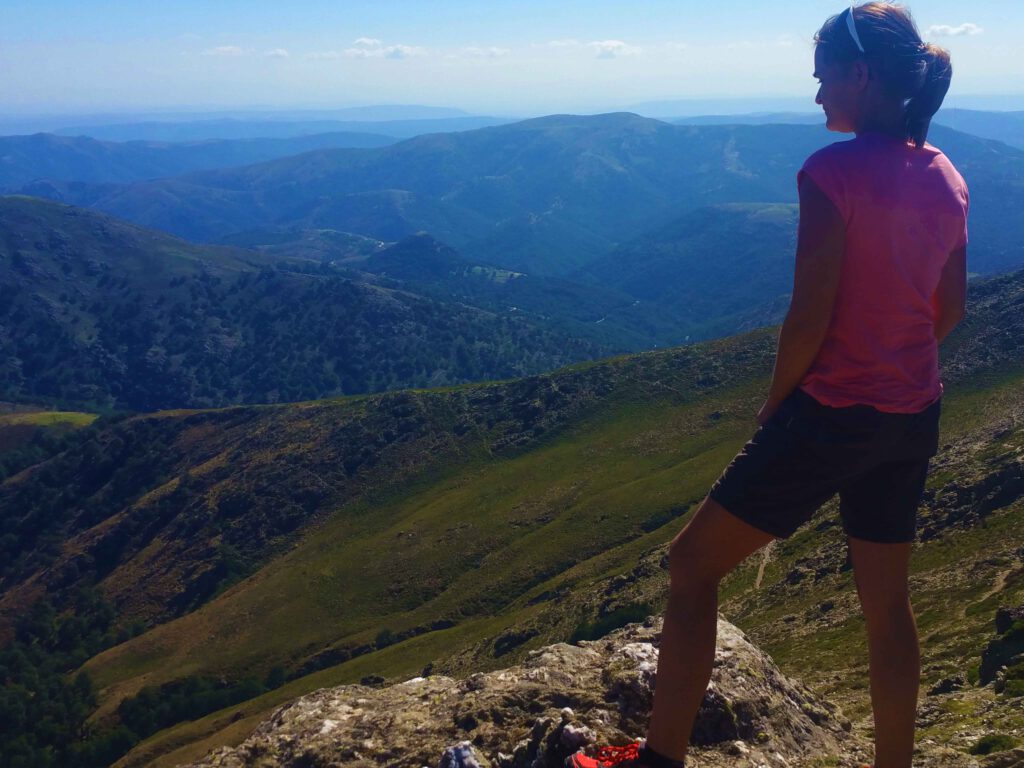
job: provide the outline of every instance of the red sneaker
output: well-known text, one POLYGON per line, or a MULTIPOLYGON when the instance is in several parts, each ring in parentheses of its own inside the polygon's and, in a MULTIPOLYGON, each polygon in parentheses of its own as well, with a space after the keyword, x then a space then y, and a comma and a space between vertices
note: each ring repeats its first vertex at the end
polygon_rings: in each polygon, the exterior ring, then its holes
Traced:
POLYGON ((606 746, 599 748, 596 757, 589 757, 581 753, 574 754, 567 758, 564 764, 565 768, 611 768, 616 765, 625 768, 640 768, 644 765, 639 760, 640 743, 635 742, 624 746, 606 746))

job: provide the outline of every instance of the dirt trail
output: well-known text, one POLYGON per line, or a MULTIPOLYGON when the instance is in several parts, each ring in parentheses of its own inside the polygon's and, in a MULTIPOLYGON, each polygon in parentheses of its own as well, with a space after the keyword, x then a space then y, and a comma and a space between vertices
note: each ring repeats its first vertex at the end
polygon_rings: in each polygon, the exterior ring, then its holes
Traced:
MULTIPOLYGON (((1002 591, 1006 588, 1008 578, 1013 574, 1018 571, 1021 565, 1021 561, 1015 559, 1010 567, 998 573, 996 577, 992 588, 987 592, 978 598, 977 603, 981 603, 1002 591)), ((969 604, 961 606, 960 613, 961 618, 966 618, 966 614, 969 604)))
POLYGON ((759 589, 762 582, 766 566, 770 562, 774 549, 775 541, 771 541, 763 548, 761 560, 755 582, 754 588, 759 589))

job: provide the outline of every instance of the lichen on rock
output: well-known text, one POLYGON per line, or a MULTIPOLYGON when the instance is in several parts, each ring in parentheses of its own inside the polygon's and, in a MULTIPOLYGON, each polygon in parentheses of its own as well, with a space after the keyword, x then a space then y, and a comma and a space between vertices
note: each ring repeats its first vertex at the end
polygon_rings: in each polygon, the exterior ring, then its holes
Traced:
MULTIPOLYGON (((317 691, 280 708, 238 747, 216 749, 192 768, 230 768, 282 766, 368 766, 471 768, 554 768, 575 751, 609 743, 624 743, 644 735, 656 681, 660 620, 642 624, 632 624, 601 639, 573 645, 560 643, 532 652, 520 666, 470 676, 461 681, 441 676, 423 677, 380 688, 351 685, 317 691)), ((850 732, 850 723, 835 706, 816 697, 806 686, 786 676, 732 624, 719 619, 717 652, 712 679, 693 732, 690 766, 793 768, 833 755, 837 765, 854 765, 867 745, 850 732)))

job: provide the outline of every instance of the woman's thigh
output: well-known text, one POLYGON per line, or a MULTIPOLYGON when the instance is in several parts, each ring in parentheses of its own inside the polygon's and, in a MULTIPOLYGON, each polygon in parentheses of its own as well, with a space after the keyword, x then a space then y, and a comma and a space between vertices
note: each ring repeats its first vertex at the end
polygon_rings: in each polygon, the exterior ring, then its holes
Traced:
POLYGON ((670 566, 673 578, 699 579, 713 581, 720 580, 742 561, 776 537, 748 523, 731 513, 715 500, 708 497, 701 504, 694 516, 673 541, 670 550, 670 566))

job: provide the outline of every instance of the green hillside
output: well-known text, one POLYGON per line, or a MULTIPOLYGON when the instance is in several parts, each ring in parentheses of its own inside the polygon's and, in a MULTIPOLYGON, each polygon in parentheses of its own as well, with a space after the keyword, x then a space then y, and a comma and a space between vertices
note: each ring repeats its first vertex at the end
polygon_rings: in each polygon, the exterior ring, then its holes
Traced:
POLYGON ((528 317, 493 302, 483 310, 443 296, 433 299, 356 274, 292 263, 282 265, 271 255, 236 248, 199 246, 91 211, 26 197, 0 197, 0 397, 9 400, 69 404, 95 411, 112 407, 139 410, 252 402, 272 402, 525 375, 628 348, 614 333, 574 335, 539 316, 528 317))
MULTIPOLYGON (((106 649, 82 666, 98 691, 93 729, 108 729, 120 718, 146 735, 173 721, 139 722, 133 702, 185 701, 192 718, 205 700, 227 701, 229 696, 259 697, 161 731, 139 745, 122 764, 173 764, 217 743, 236 741, 276 704, 326 684, 498 667, 543 643, 586 636, 660 609, 666 581, 663 556, 668 541, 751 430, 772 358, 773 335, 765 331, 716 342, 582 364, 526 379, 284 405, 173 412, 127 419, 0 487, 0 514, 6 531, 0 614, 10 632, 15 618, 45 595, 57 613, 98 611, 73 592, 92 584, 114 616, 106 649), (211 700, 204 681, 222 681, 223 698, 211 700)), ((1024 443, 1024 272, 972 286, 970 321, 949 342, 943 355, 949 391, 944 408, 943 445, 921 515, 921 541, 914 555, 916 600, 929 685, 952 671, 975 666, 990 635, 995 605, 1024 602, 1024 532, 1015 523, 1024 489, 1018 457, 1024 443)), ((731 576, 725 588, 723 611, 777 658, 787 673, 806 679, 857 716, 864 716, 865 657, 857 652, 862 630, 833 508, 731 576)))
MULTIPOLYGON (((619 289, 582 275, 573 279, 525 273, 466 260, 462 255, 424 232, 406 238, 359 261, 348 260, 344 266, 377 276, 407 290, 446 302, 455 301, 498 313, 509 313, 539 321, 574 338, 584 339, 625 351, 672 345, 685 340, 689 324, 687 314, 668 302, 641 301, 635 292, 619 289)), ((736 328, 730 318, 723 318, 721 325, 732 331, 736 328)), ((714 309, 711 314, 717 319, 719 311, 714 309)))
POLYGON ((94 423, 97 418, 96 414, 73 412, 39 410, 30 406, 0 403, 0 480, 13 475, 62 451, 68 446, 77 431, 94 423))
POLYGON ((676 317, 681 332, 694 339, 721 336, 782 321, 791 291, 799 211, 797 204, 721 204, 688 212, 667 225, 619 247, 606 256, 589 263, 571 278, 590 284, 613 286, 649 306, 654 304, 676 317))

